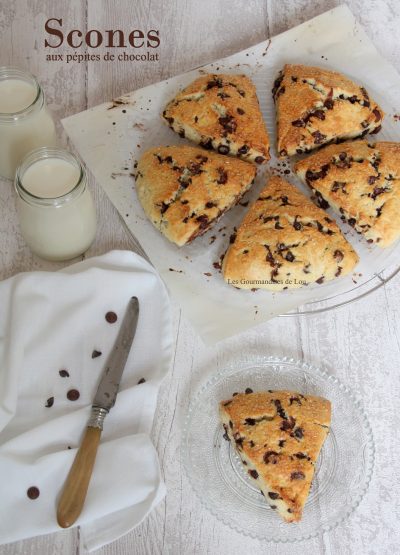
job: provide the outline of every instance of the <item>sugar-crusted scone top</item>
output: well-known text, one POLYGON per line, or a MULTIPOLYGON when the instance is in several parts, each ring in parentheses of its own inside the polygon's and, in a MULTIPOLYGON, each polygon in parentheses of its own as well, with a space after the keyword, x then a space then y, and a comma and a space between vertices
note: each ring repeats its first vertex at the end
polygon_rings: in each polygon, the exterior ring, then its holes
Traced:
POLYGON ((369 95, 365 88, 358 85, 340 73, 316 67, 286 64, 276 81, 272 92, 276 103, 277 116, 278 152, 280 156, 292 155, 305 152, 337 139, 346 138, 354 138, 379 131, 384 115, 383 111, 369 95))
POLYGON ((350 244, 345 239, 335 221, 306 197, 295 187, 278 176, 271 178, 255 203, 249 209, 223 259, 223 271, 224 279, 236 287, 248 289, 263 288, 278 291, 289 288, 297 288, 315 282, 319 284, 351 272, 358 261, 358 257, 350 244))
POLYGON ((220 216, 239 201, 252 184, 256 173, 255 166, 244 161, 205 151, 201 148, 188 146, 161 146, 146 151, 138 163, 136 179, 136 191, 146 214, 155 227, 171 241, 180 246, 189 242, 209 229, 220 216))
POLYGON ((366 141, 354 141, 336 145, 331 145, 297 163, 295 169, 298 177, 319 195, 320 202, 329 204, 353 227, 359 232, 364 234, 368 241, 377 243, 380 247, 386 247, 400 237, 400 144, 391 142, 370 143, 366 141))
POLYGON ((222 154, 228 154, 259 164, 263 164, 270 158, 269 151, 269 138, 259 105, 255 87, 251 80, 245 75, 209 74, 200 77, 175 96, 166 107, 163 113, 163 118, 174 131, 202 146, 209 149, 213 148, 222 154))

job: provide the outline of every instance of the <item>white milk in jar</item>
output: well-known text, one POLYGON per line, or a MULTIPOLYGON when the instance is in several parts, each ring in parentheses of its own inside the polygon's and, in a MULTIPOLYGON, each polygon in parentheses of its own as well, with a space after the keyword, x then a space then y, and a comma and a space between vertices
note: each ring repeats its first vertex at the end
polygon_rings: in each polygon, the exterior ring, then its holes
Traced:
POLYGON ((44 147, 33 151, 25 158, 17 170, 15 181, 15 187, 17 195, 17 208, 22 235, 32 251, 41 257, 50 260, 65 260, 73 258, 84 252, 93 241, 96 233, 96 216, 92 197, 88 188, 85 170, 74 156, 65 150, 44 147))
POLYGON ((16 168, 26 154, 36 148, 43 146, 52 146, 56 144, 55 126, 51 117, 47 110, 42 89, 34 77, 29 74, 14 68, 0 67, 0 176, 10 179, 14 179, 16 168))

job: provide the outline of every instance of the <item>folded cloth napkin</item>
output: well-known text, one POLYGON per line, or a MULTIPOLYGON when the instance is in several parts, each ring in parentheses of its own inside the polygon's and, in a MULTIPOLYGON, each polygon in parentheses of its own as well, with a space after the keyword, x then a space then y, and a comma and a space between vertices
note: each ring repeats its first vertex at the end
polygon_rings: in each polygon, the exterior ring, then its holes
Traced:
POLYGON ((161 478, 157 455, 149 437, 155 411, 159 386, 169 367, 172 351, 169 299, 165 286, 151 265, 133 252, 113 251, 103 256, 86 260, 55 273, 39 272, 21 274, 0 283, 0 544, 59 530, 56 520, 56 508, 58 499, 89 417, 91 404, 106 360, 115 340, 130 297, 137 296, 140 304, 140 312, 135 339, 126 365, 116 403, 106 418, 93 474, 84 508, 76 524, 81 526, 81 542, 88 551, 94 550, 126 533, 139 523, 164 496, 165 488, 161 478), (109 311, 117 314, 117 321, 111 323, 104 317, 109 311))

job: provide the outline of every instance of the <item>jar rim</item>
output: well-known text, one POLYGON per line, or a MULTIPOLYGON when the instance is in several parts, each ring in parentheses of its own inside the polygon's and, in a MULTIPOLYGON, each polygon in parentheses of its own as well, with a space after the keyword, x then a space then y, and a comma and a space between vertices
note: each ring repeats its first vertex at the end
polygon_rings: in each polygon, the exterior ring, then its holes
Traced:
POLYGON ((33 84, 36 90, 36 94, 34 100, 27 106, 21 110, 14 112, 0 112, 0 122, 13 122, 30 114, 40 100, 45 98, 44 97, 43 91, 39 83, 34 75, 27 71, 22 70, 16 67, 10 66, 0 66, 0 80, 6 80, 10 78, 18 79, 33 84))
POLYGON ((82 193, 86 186, 86 171, 76 156, 64 149, 53 147, 40 147, 29 152, 23 159, 16 171, 14 185, 17 194, 28 203, 39 204, 43 206, 60 206, 74 199, 82 193), (79 171, 79 175, 76 184, 68 192, 56 197, 43 197, 35 195, 26 189, 23 184, 23 177, 26 171, 34 164, 39 161, 52 158, 60 159, 73 164, 79 171))

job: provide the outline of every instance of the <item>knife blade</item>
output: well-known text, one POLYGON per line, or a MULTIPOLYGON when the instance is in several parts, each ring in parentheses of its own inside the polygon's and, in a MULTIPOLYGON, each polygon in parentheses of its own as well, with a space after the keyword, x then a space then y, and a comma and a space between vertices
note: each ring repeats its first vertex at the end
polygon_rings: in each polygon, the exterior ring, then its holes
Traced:
POLYGON ((69 528, 76 520, 82 511, 94 465, 105 417, 115 403, 121 379, 135 335, 139 316, 139 302, 136 297, 132 297, 129 302, 118 335, 103 372, 93 402, 91 414, 84 436, 68 475, 58 504, 57 515, 58 524, 63 528, 69 528))

